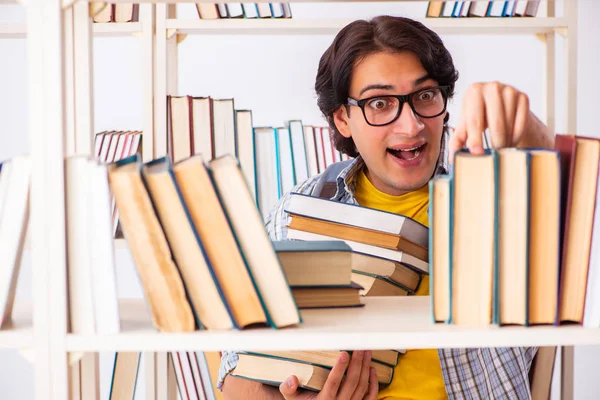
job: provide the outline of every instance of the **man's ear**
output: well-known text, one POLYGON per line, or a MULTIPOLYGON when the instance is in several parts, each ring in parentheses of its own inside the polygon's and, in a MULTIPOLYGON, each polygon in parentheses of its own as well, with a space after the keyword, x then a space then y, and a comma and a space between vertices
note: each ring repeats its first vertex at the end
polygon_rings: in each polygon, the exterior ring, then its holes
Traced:
POLYGON ((335 125, 338 130, 344 137, 349 138, 351 137, 351 133, 349 125, 349 118, 346 106, 341 105, 338 109, 333 112, 333 118, 335 125))

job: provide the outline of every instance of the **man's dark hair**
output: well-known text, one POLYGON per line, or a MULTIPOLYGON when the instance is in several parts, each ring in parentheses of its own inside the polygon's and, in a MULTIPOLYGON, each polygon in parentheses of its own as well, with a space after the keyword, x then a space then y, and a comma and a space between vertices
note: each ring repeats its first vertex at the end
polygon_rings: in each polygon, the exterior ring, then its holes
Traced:
MULTIPOLYGON (((442 85, 450 85, 448 99, 454 95, 454 86, 459 76, 450 54, 437 34, 419 22, 408 18, 387 16, 379 16, 370 20, 357 20, 344 27, 336 36, 333 42, 320 59, 315 85, 318 106, 325 117, 331 129, 333 141, 336 149, 353 157, 359 155, 352 139, 343 137, 338 131, 333 119, 333 112, 347 102, 354 66, 367 56, 379 52, 393 52, 410 51, 417 56, 430 77, 442 85)), ((444 121, 444 134, 447 133, 448 113, 444 121)))

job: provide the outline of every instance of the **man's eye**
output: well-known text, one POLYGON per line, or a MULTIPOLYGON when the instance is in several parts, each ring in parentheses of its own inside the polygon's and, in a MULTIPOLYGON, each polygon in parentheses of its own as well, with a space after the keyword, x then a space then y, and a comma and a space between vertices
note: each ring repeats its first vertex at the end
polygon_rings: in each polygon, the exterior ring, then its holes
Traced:
POLYGON ((375 100, 371 100, 368 105, 375 110, 382 110, 388 107, 389 103, 390 102, 386 99, 373 99, 375 100))
POLYGON ((418 97, 418 100, 421 101, 429 101, 434 99, 435 95, 436 94, 432 91, 424 91, 426 92, 421 92, 418 97))

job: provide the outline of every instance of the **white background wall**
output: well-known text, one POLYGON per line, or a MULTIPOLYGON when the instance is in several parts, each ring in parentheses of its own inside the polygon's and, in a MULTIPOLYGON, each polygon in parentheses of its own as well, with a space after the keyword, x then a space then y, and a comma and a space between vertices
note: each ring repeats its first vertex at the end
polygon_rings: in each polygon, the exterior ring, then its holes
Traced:
MULTIPOLYGON (((320 56, 332 41, 332 35, 312 35, 308 36, 190 36, 179 46, 179 93, 218 98, 234 98, 237 109, 253 109, 254 125, 280 125, 290 119, 301 119, 308 124, 324 124, 315 102, 314 80, 320 56)), ((460 74, 456 89, 457 95, 449 107, 452 123, 457 122, 462 97, 469 83, 494 80, 512 84, 529 95, 533 111, 543 119, 542 75, 543 67, 543 45, 533 36, 448 36, 441 36, 452 54, 460 74)), ((142 116, 141 53, 138 40, 133 37, 123 38, 97 38, 94 42, 95 124, 96 131, 112 129, 141 129, 142 116)), ((0 160, 29 151, 28 122, 27 101, 27 67, 26 44, 25 39, 0 39, 0 160)), ((578 134, 600 137, 597 118, 600 101, 600 77, 596 74, 600 69, 600 0, 579 0, 578 93, 578 134)), ((384 13, 414 17, 425 15, 426 2, 421 3, 291 4, 294 18, 366 18, 384 13)), ((33 399, 33 367, 15 351, 3 351, 0 357, 1 370, 12 372, 0 375, 0 392, 3 399, 33 399)), ((576 352, 576 399, 596 399, 600 388, 597 373, 600 363, 600 347, 577 347, 576 352)), ((141 290, 129 253, 125 250, 117 250, 119 293, 121 297, 141 297, 141 290)), ((25 254, 17 294, 19 299, 31 298, 31 256, 25 254)), ((0 6, 0 22, 25 22, 25 12, 17 6, 0 6)), ((561 79, 564 75, 562 41, 557 39, 557 98, 561 98, 567 90, 561 79)), ((102 397, 107 399, 113 354, 102 354, 102 397)), ((557 102, 557 132, 565 132, 564 102, 557 102)), ((179 7, 180 17, 198 18, 193 5, 184 5, 179 7)), ((140 385, 137 398, 143 398, 143 385, 140 385)))

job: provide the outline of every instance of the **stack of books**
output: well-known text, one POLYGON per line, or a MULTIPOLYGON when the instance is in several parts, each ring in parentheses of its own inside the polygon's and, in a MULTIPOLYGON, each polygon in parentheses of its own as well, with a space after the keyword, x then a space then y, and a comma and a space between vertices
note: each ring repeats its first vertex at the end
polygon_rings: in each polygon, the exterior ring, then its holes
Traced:
POLYGON ((239 3, 231 2, 229 3, 196 3, 197 12, 200 19, 247 18, 292 18, 292 11, 289 3, 239 3))
POLYGON ((521 325, 574 323, 592 327, 600 327, 600 303, 596 294, 600 289, 600 188, 597 181, 600 162, 600 140, 571 135, 557 135, 555 149, 514 149, 488 150, 485 155, 475 156, 464 150, 456 154, 452 175, 438 177, 431 182, 431 244, 433 319, 439 322, 475 325, 521 325))
POLYGON ((307 241, 335 240, 342 241, 352 249, 351 269, 352 273, 351 280, 363 287, 360 294, 368 296, 401 296, 414 294, 419 287, 422 277, 429 273, 428 235, 429 231, 427 227, 405 216, 359 206, 341 203, 321 198, 296 193, 292 193, 285 211, 289 214, 288 239, 307 241))
MULTIPOLYGON (((243 352, 238 355, 239 359, 236 367, 230 375, 255 381, 274 386, 279 386, 287 377, 294 375, 298 377, 301 388, 316 391, 321 391, 330 372, 342 352, 334 350, 332 351, 278 351, 257 353, 249 352, 243 352)), ((400 352, 396 350, 377 350, 372 352, 371 366, 374 367, 380 384, 389 384, 392 380, 394 369, 398 362, 400 352)))
POLYGON ((297 304, 300 309, 309 308, 356 307, 361 305, 359 290, 364 289, 352 281, 352 270, 353 254, 351 248, 341 241, 316 241, 312 242, 296 241, 274 241, 274 246, 297 304))
POLYGON ((109 165, 108 179, 119 210, 122 228, 132 254, 155 325, 161 331, 192 331, 196 329, 229 329, 268 324, 276 329, 301 323, 300 314, 276 254, 251 195, 237 160, 232 156, 219 157, 206 164, 200 155, 184 159, 174 164, 166 157, 142 164, 138 154, 109 165))

